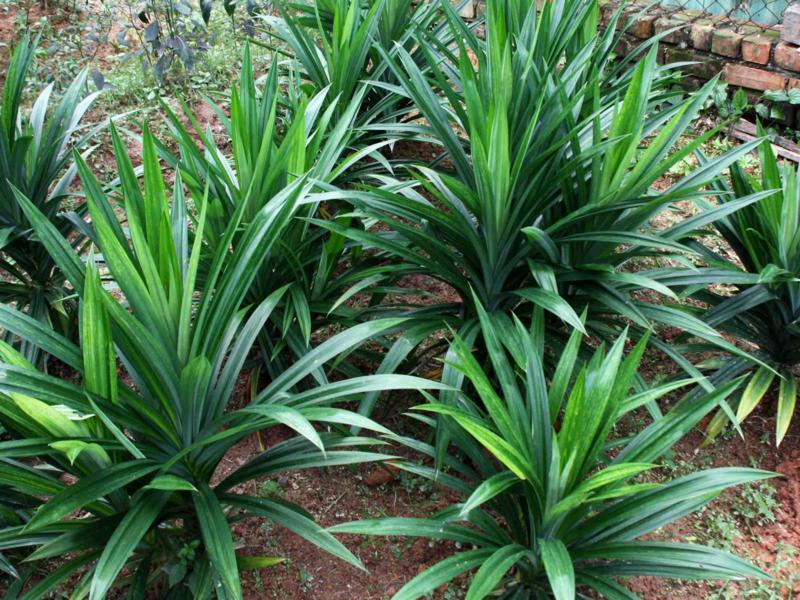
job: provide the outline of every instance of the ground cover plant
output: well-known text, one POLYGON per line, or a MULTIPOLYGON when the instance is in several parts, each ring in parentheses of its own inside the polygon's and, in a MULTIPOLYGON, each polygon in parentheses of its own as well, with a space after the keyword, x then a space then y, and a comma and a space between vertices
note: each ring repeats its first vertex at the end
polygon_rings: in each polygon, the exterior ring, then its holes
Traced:
MULTIPOLYGON (((272 6, 169 2, 177 23, 196 18, 197 34, 231 32, 191 58, 197 73, 234 74, 199 90, 188 77, 150 82, 145 101, 120 100, 113 70, 42 90, 31 69, 55 45, 21 36, 12 41, 3 102, 0 189, 8 222, 0 251, 5 295, 0 308, 0 596, 6 598, 533 598, 794 597, 800 577, 791 558, 800 541, 800 511, 792 500, 800 481, 795 392, 796 170, 776 159, 762 129, 759 139, 733 146, 722 137, 735 114, 708 116, 717 80, 689 93, 682 88, 681 65, 658 64, 658 36, 626 57, 615 54, 626 7, 601 29, 597 0, 490 0, 479 17, 465 21, 459 3, 398 0, 325 0, 272 6), (221 69, 203 63, 229 57, 221 69)), ((153 40, 165 56, 182 50, 163 27, 153 40)))

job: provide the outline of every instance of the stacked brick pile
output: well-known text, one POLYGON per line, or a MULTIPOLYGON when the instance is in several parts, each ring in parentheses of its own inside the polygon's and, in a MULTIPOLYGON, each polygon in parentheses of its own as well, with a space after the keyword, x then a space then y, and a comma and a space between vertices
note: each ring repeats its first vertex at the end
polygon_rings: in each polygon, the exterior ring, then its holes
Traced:
MULTIPOLYGON (((659 43, 659 58, 661 62, 693 62, 683 69, 692 83, 700 83, 708 80, 720 73, 729 84, 743 88, 756 100, 764 91, 800 88, 800 0, 786 9, 782 25, 763 27, 746 23, 732 24, 728 17, 715 17, 691 9, 676 13, 675 8, 661 9, 647 0, 628 0, 618 26, 631 22, 616 50, 618 54, 624 55, 655 35, 668 32, 659 43)), ((621 0, 599 0, 601 5, 601 27, 607 26, 620 6, 621 0)), ((784 122, 800 128, 800 107, 784 106, 784 122)), ((470 9, 463 14, 469 17, 484 14, 484 0, 474 0, 470 9)), ((535 0, 540 3, 548 0, 535 0)))
MULTIPOLYGON (((727 83, 755 91, 778 90, 800 86, 800 46, 786 40, 795 28, 800 33, 800 6, 796 5, 788 8, 784 18, 783 32, 777 27, 766 29, 742 23, 734 28, 723 20, 689 11, 676 14, 659 14, 658 9, 652 8, 643 14, 643 7, 632 4, 624 12, 621 23, 634 20, 617 50, 624 54, 655 35, 678 28, 664 37, 660 44, 660 57, 667 62, 692 61, 697 63, 684 69, 688 74, 701 80, 706 80, 723 71, 727 83)), ((618 0, 602 0, 602 24, 607 25, 619 6, 618 0)), ((800 42, 800 34, 795 41, 800 42)))

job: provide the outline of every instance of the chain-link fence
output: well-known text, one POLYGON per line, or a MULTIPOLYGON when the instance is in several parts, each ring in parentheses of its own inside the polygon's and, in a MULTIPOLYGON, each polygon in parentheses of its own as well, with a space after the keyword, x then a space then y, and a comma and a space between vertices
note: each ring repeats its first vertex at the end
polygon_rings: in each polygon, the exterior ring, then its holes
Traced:
POLYGON ((784 12, 792 0, 751 0, 747 1, 731 0, 662 0, 660 5, 662 10, 668 13, 679 12, 691 17, 702 18, 710 16, 718 18, 723 24, 728 23, 740 25, 747 24, 756 25, 763 28, 782 23, 784 12))

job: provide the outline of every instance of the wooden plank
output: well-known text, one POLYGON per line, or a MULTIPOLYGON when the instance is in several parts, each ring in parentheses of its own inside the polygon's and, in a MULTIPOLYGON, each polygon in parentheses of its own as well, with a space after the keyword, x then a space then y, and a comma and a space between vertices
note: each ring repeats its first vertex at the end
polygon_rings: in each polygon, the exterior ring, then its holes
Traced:
MULTIPOLYGON (((777 156, 788 159, 796 163, 800 164, 800 147, 786 139, 777 135, 770 145, 777 156)), ((733 137, 741 141, 751 141, 757 138, 755 125, 744 120, 733 125, 730 132, 733 137)))
MULTIPOLYGON (((777 154, 798 162, 795 157, 800 155, 800 146, 787 138, 777 135, 771 140, 773 147, 781 148, 785 152, 781 153, 776 151, 777 154)), ((757 138, 757 128, 755 124, 741 117, 733 126, 732 128, 750 136, 749 140, 757 138)))

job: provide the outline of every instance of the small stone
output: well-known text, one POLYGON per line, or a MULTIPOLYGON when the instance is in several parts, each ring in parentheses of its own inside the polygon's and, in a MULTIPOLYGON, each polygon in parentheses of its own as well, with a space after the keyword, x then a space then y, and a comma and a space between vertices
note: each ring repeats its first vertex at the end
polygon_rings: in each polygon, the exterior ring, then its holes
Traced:
POLYGON ((366 478, 364 482, 369 487, 377 487, 395 480, 395 475, 389 469, 389 467, 382 465, 377 465, 366 478))
MULTIPOLYGON (((466 19, 472 19, 476 18, 476 0, 470 0, 464 4, 460 12, 460 16, 466 19)), ((459 4, 459 2, 454 2, 455 4, 459 4)))
POLYGON ((635 45, 629 40, 627 36, 620 36, 616 43, 614 47, 614 53, 618 56, 627 56, 635 45))

